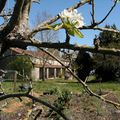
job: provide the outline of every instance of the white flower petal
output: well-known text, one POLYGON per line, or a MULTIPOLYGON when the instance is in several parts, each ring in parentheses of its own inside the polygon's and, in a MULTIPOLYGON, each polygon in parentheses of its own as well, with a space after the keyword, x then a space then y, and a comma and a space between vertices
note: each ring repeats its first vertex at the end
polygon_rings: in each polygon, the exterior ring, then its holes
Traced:
POLYGON ((65 9, 64 11, 63 11, 59 14, 62 19, 63 17, 66 22, 67 18, 70 22, 71 23, 73 24, 76 23, 75 27, 78 28, 83 26, 84 24, 83 19, 84 21, 84 19, 80 13, 78 13, 78 12, 75 8, 73 11, 69 11, 65 9))

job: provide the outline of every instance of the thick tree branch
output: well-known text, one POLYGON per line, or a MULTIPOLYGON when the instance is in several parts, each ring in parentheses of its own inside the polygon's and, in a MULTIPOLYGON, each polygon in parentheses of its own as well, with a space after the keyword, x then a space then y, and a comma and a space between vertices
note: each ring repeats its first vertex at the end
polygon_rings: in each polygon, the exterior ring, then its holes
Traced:
POLYGON ((26 48, 28 46, 42 47, 47 48, 62 49, 60 48, 74 50, 79 50, 88 51, 94 53, 108 54, 118 56, 120 56, 120 50, 118 49, 110 48, 112 49, 106 48, 99 48, 97 51, 93 48, 95 47, 84 46, 80 46, 72 44, 60 43, 53 43, 43 42, 39 42, 35 40, 30 40, 32 41, 28 40, 23 40, 25 41, 19 40, 12 40, 14 41, 10 40, 12 41, 8 41, 8 43, 11 47, 26 48))
POLYGON ((0 101, 3 100, 10 98, 18 97, 16 98, 22 97, 26 97, 31 99, 46 106, 50 108, 57 113, 65 120, 69 120, 63 113, 53 106, 46 102, 42 100, 40 100, 40 99, 33 96, 27 93, 19 93, 17 94, 11 94, 0 96, 0 101))
POLYGON ((13 14, 10 20, 6 26, 0 33, 0 37, 2 38, 3 36, 3 38, 7 36, 5 35, 8 35, 14 28, 19 22, 20 17, 21 15, 21 11, 23 6, 24 0, 17 0, 17 1, 14 8, 13 14))
MULTIPOLYGON (((40 24, 30 32, 29 37, 29 38, 33 36, 38 32, 42 29, 40 28, 43 27, 49 24, 51 24, 56 21, 60 18, 59 15, 59 14, 54 17, 40 24)), ((83 6, 84 4, 89 3, 90 0, 83 0, 85 1, 81 1, 79 2, 75 5, 69 8, 66 8, 71 11, 71 10, 76 9, 79 7, 83 6)))
POLYGON ((32 1, 33 0, 25 0, 22 8, 21 17, 19 23, 19 30, 22 30, 23 33, 23 31, 27 33, 27 31, 26 31, 28 28, 28 24, 29 16, 30 8, 32 1))
POLYGON ((7 1, 8 0, 0 0, 0 14, 4 8, 7 1))

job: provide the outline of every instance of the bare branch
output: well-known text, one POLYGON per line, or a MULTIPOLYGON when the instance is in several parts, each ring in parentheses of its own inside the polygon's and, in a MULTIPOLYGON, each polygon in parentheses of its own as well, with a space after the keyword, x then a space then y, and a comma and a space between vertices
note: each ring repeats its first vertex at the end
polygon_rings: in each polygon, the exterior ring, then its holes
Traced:
POLYGON ((32 2, 40 4, 40 0, 32 0, 32 2))
MULTIPOLYGON (((51 24, 56 21, 60 18, 59 15, 60 14, 57 15, 54 17, 40 24, 30 32, 29 37, 29 38, 33 36, 38 32, 42 29, 40 28, 48 24, 51 24)), ((66 8, 71 11, 71 10, 76 9, 79 7, 83 6, 84 4, 89 3, 90 0, 83 0, 85 1, 81 1, 79 2, 75 5, 69 8, 66 8)))
POLYGON ((98 98, 101 99, 101 100, 116 106, 119 107, 120 107, 120 104, 109 100, 104 98, 104 97, 97 94, 92 91, 85 82, 82 81, 79 77, 75 75, 73 71, 67 66, 63 65, 65 64, 63 63, 56 57, 48 51, 42 48, 38 48, 53 58, 57 61, 69 71, 73 77, 77 79, 78 82, 82 84, 84 88, 89 94, 98 98))
POLYGON ((0 17, 11 16, 12 16, 11 12, 10 14, 6 14, 2 13, 1 12, 0 17))
POLYGON ((50 48, 59 49, 63 48, 64 49, 79 50, 88 51, 94 53, 109 54, 117 56, 120 56, 120 51, 119 49, 115 49, 111 48, 112 49, 106 48, 99 48, 97 51, 93 48, 95 47, 84 46, 80 46, 72 44, 60 43, 55 43, 41 42, 34 40, 28 40, 20 41, 22 40, 17 40, 13 39, 15 40, 8 41, 8 44, 12 47, 24 48, 25 47, 26 49, 26 46, 34 46, 39 48, 40 47, 50 48))
POLYGON ((26 93, 20 93, 16 94, 12 94, 4 95, 0 96, 0 101, 3 100, 8 99, 6 98, 11 98, 15 97, 19 98, 20 97, 27 97, 33 100, 46 106, 50 108, 57 113, 65 120, 69 120, 64 114, 55 107, 46 102, 31 95, 26 93))
POLYGON ((13 14, 10 20, 4 29, 1 31, 0 36, 4 37, 11 32, 14 28, 19 22, 20 16, 21 16, 21 12, 24 1, 25 0, 17 0, 17 1, 14 8, 13 14))
POLYGON ((78 29, 82 30, 86 30, 90 29, 94 30, 105 31, 117 33, 120 33, 120 31, 118 30, 113 29, 109 28, 102 28, 95 26, 82 26, 84 27, 78 29))
MULTIPOLYGON (((115 29, 98 28, 97 26, 106 20, 107 16, 108 17, 115 7, 117 3, 117 0, 116 0, 114 4, 111 8, 107 14, 100 22, 96 22, 95 19, 95 13, 94 6, 95 8, 94 1, 94 0, 91 1, 92 7, 92 14, 91 12, 92 18, 92 24, 88 26, 84 26, 78 29, 82 29, 80 30, 85 29, 91 29, 103 31, 107 31, 110 32, 108 31, 113 32, 120 32, 120 31, 114 30, 115 29)), ((44 22, 40 24, 35 28, 32 30, 28 36, 30 36, 28 38, 33 36, 39 31, 48 30, 48 27, 47 29, 46 24, 50 24, 54 22, 59 19, 59 14, 49 20, 44 22)), ((90 2, 90 0, 85 0, 85 1, 77 3, 75 6, 68 8, 68 10, 72 10, 77 8, 85 4, 86 3, 90 2)))
POLYGON ((120 31, 118 30, 113 29, 109 28, 106 28, 94 27, 93 30, 105 31, 117 33, 120 33, 120 31))
POLYGON ((101 21, 96 23, 98 25, 102 23, 103 23, 113 10, 115 7, 117 3, 117 0, 115 0, 114 4, 113 5, 109 11, 106 15, 101 21))
POLYGON ((94 0, 91 0, 92 8, 92 14, 91 12, 92 20, 92 24, 95 24, 95 7, 94 3, 95 5, 94 0))
POLYGON ((7 1, 8 0, 0 0, 0 14, 4 8, 7 1))

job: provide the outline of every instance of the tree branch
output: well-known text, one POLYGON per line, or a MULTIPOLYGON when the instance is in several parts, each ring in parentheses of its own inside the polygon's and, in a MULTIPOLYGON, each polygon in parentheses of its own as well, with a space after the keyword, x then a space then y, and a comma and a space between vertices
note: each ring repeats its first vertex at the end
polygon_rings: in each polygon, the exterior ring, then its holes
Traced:
POLYGON ((85 82, 82 81, 79 77, 75 75, 73 71, 67 66, 63 65, 65 64, 60 61, 62 60, 60 60, 48 51, 42 48, 38 48, 53 58, 57 61, 68 70, 75 79, 77 79, 78 82, 82 84, 84 88, 89 94, 98 98, 105 102, 109 103, 115 106, 120 107, 120 104, 110 100, 104 98, 104 97, 97 94, 92 91, 85 82))
MULTIPOLYGON (((29 38, 34 36, 34 35, 42 29, 40 28, 46 25, 51 24, 56 21, 60 18, 59 15, 60 14, 57 15, 50 19, 40 24, 30 32, 28 36, 29 36, 29 38)), ((85 1, 81 1, 79 2, 75 5, 69 8, 66 8, 70 11, 74 9, 78 9, 77 8, 82 6, 87 3, 89 3, 90 0, 83 0, 85 1)))
POLYGON ((64 114, 55 107, 46 102, 35 97, 27 93, 20 93, 16 94, 9 94, 0 96, 0 101, 3 100, 10 98, 18 97, 16 98, 22 97, 26 97, 31 99, 46 106, 50 108, 57 113, 65 120, 69 120, 64 114))
POLYGON ((112 48, 111 49, 107 48, 99 48, 97 51, 93 48, 95 47, 84 46, 80 46, 72 44, 60 43, 55 43, 41 42, 34 40, 29 41, 31 40, 22 40, 24 41, 20 40, 14 40, 16 39, 9 41, 8 40, 8 44, 12 47, 25 48, 28 46, 34 46, 40 48, 38 47, 50 48, 59 49, 63 48, 64 49, 76 50, 80 51, 79 50, 92 52, 93 53, 109 54, 111 55, 120 56, 120 49, 116 49, 112 48))
POLYGON ((20 34, 22 32, 28 33, 27 32, 28 26, 29 14, 32 1, 33 0, 25 0, 22 8, 21 17, 19 23, 19 30, 21 30, 20 34))
POLYGON ((78 29, 83 30, 89 30, 87 29, 91 30, 90 29, 94 30, 105 31, 117 33, 120 33, 120 31, 118 30, 113 29, 109 28, 102 28, 95 26, 82 26, 84 27, 78 29))
POLYGON ((14 8, 13 14, 10 20, 6 26, 0 33, 0 37, 3 38, 7 36, 5 35, 8 35, 14 28, 19 22, 21 14, 21 11, 23 6, 24 0, 17 0, 17 1, 14 8))
POLYGON ((92 8, 92 14, 91 12, 92 20, 92 24, 95 24, 95 7, 94 3, 95 5, 94 0, 91 0, 92 8))
POLYGON ((40 0, 32 0, 33 3, 37 3, 40 4, 40 0))
POLYGON ((117 0, 115 0, 114 4, 106 15, 101 21, 96 23, 98 25, 102 23, 103 23, 113 10, 117 4, 117 0))
POLYGON ((0 14, 4 8, 7 1, 8 0, 0 0, 0 14))

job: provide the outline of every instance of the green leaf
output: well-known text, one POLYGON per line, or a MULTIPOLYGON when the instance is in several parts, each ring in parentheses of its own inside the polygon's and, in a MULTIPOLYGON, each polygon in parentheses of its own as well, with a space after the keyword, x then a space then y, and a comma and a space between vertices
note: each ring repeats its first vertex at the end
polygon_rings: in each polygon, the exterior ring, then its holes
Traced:
POLYGON ((70 23, 66 22, 63 23, 63 28, 67 30, 70 29, 72 29, 72 25, 70 23))
POLYGON ((74 35, 75 35, 80 38, 83 38, 84 36, 76 27, 74 30, 74 35))
POLYGON ((52 30, 56 30, 55 31, 59 29, 60 29, 60 26, 61 28, 63 24, 61 23, 56 23, 58 24, 50 25, 46 25, 47 28, 52 30))
POLYGON ((65 22, 63 22, 63 28, 66 29, 69 35, 76 36, 80 38, 83 38, 85 36, 79 31, 80 30, 75 27, 76 23, 70 23, 70 21, 68 20, 65 22))
POLYGON ((72 29, 68 29, 67 31, 69 35, 70 35, 74 36, 75 34, 74 35, 74 30, 72 29))

